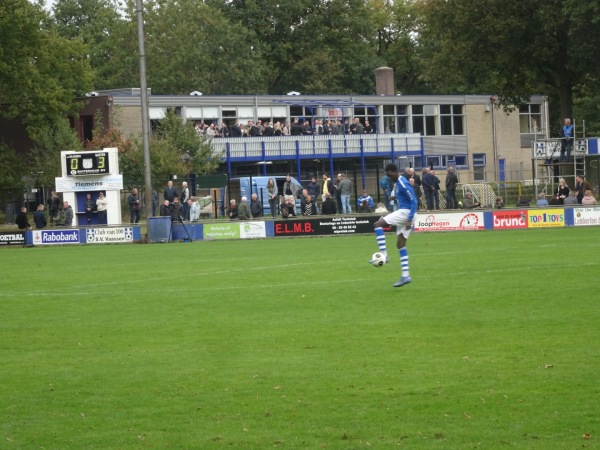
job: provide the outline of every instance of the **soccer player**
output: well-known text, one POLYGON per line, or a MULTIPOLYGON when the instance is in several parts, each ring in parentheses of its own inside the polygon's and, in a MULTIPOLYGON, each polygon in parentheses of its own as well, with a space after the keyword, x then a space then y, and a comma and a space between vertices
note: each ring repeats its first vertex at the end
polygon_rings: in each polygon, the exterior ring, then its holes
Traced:
POLYGON ((417 198, 411 185, 408 179, 400 176, 396 165, 392 164, 388 164, 385 168, 386 175, 390 178, 395 187, 398 209, 395 211, 379 219, 374 225, 374 229, 380 252, 386 254, 386 262, 388 262, 386 243, 384 231, 383 227, 395 226, 397 234, 397 247, 399 251, 401 267, 401 277, 394 285, 394 287, 400 287, 412 281, 409 274, 409 261, 406 243, 411 231, 412 223, 415 217, 418 203, 417 198))

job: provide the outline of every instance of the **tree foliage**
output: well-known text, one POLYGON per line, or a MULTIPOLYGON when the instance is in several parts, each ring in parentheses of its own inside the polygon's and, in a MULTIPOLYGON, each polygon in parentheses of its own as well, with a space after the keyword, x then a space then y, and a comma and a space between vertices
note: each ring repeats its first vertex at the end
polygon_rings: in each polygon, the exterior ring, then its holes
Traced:
POLYGON ((5 0, 0 3, 0 101, 8 105, 6 115, 13 117, 21 117, 27 125, 32 126, 41 123, 58 121, 74 110, 73 98, 85 92, 91 85, 92 75, 84 46, 80 41, 67 39, 60 36, 41 7, 26 0, 5 0))
POLYGON ((33 162, 30 168, 32 177, 36 180, 37 184, 44 186, 54 185, 55 181, 55 177, 60 177, 62 173, 61 166, 61 152, 68 150, 80 150, 84 147, 77 135, 71 127, 67 119, 63 118, 50 124, 40 124, 34 131, 32 136, 36 142, 35 146, 31 151, 31 159, 33 162))
POLYGON ((560 116, 571 116, 574 92, 577 86, 589 83, 591 73, 597 75, 600 71, 597 61, 600 54, 600 35, 597 31, 600 9, 599 3, 589 0, 574 2, 562 0, 465 0, 426 0, 419 3, 420 22, 419 37, 424 70, 422 75, 433 87, 434 91, 442 93, 497 93, 505 104, 518 105, 534 94, 548 94, 551 104, 560 104, 560 116))

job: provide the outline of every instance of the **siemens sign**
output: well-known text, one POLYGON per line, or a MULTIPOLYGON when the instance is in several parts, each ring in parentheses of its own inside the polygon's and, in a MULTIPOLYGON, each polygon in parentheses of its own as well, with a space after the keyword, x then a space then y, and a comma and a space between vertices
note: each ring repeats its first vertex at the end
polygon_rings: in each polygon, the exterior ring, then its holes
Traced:
POLYGON ((78 244, 80 241, 80 235, 79 230, 36 230, 32 232, 33 244, 36 245, 61 244, 78 244))

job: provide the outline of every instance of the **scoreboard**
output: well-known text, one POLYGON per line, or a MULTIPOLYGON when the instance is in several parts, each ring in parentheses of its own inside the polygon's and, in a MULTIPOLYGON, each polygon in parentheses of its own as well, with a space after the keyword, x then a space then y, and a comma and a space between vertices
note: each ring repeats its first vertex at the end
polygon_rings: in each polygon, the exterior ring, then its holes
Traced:
POLYGON ((105 151, 99 151, 95 152, 67 153, 65 154, 66 162, 66 175, 71 176, 96 175, 101 175, 110 174, 109 159, 109 152, 105 151))

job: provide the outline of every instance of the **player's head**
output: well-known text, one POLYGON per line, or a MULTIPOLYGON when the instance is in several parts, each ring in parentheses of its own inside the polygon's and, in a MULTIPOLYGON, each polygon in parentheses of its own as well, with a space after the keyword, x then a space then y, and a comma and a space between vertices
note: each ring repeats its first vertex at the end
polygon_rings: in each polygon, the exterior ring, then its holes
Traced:
POLYGON ((398 171, 398 167, 394 164, 389 163, 391 164, 386 165, 385 170, 387 176, 394 180, 394 181, 398 179, 399 175, 398 171))

